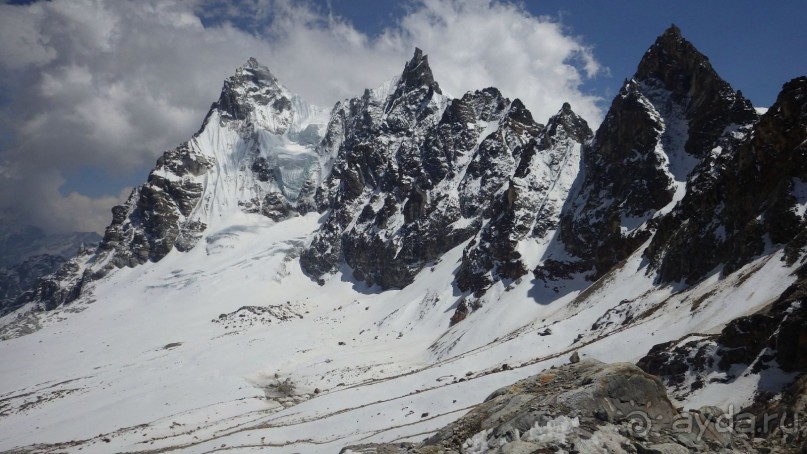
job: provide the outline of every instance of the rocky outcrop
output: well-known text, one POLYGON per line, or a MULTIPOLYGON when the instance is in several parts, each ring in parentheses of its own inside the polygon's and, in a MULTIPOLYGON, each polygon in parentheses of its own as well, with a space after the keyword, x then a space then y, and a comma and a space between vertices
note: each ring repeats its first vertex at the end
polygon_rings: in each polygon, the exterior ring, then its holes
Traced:
POLYGON ((732 386, 736 381, 753 379, 757 384, 752 404, 744 408, 734 409, 733 419, 727 420, 737 433, 754 434, 754 447, 761 452, 803 452, 807 447, 807 427, 802 423, 807 415, 807 310, 807 278, 801 277, 796 283, 787 288, 777 300, 759 312, 738 318, 728 323, 718 335, 691 334, 679 339, 654 346, 637 364, 645 372, 659 376, 675 400, 685 400, 693 394, 716 384, 732 386))
POLYGON ((76 256, 64 262, 52 273, 39 278, 30 288, 18 296, 9 308, 16 309, 28 305, 28 311, 38 312, 52 310, 62 305, 70 303, 80 296, 85 284, 93 279, 87 267, 87 262, 95 256, 96 252, 95 248, 82 248, 76 256))
POLYGON ((0 219, 0 317, 17 309, 27 301, 23 295, 36 289, 40 280, 60 270, 62 266, 77 254, 82 255, 95 249, 101 237, 95 232, 46 233, 34 226, 20 226, 0 219))
POLYGON ((682 37, 674 25, 660 36, 645 54, 633 78, 625 82, 590 144, 584 147, 578 193, 569 199, 560 220, 559 237, 571 258, 548 260, 534 272, 537 278, 546 280, 573 272, 589 272, 588 277, 595 280, 633 252, 652 236, 659 218, 673 207, 683 194, 684 185, 698 162, 708 159, 715 147, 732 138, 757 118, 750 103, 718 76, 704 56, 682 37))
MULTIPOLYGON (((718 335, 691 334, 683 338, 654 346, 637 364, 642 370, 660 377, 675 398, 681 400, 712 383, 733 383, 743 374, 754 374, 762 377, 772 374, 804 374, 807 370, 807 278, 802 278, 791 286, 773 303, 762 311, 735 319, 728 323, 718 335)), ((773 393, 780 393, 784 388, 761 390, 773 393)))
POLYGON ((802 376, 791 385, 783 392, 773 398, 769 395, 763 396, 749 408, 743 409, 747 416, 744 422, 745 427, 759 435, 757 439, 765 450, 759 452, 792 453, 802 453, 807 452, 807 427, 804 423, 807 418, 807 376, 802 376))
POLYGON ((30 293, 35 292, 42 279, 53 280, 52 274, 61 272, 63 266, 69 267, 70 260, 78 255, 85 256, 95 251, 101 236, 94 232, 79 232, 47 234, 38 228, 30 226, 16 226, 0 220, 0 317, 19 308, 28 301, 30 293))
POLYGON ((747 441, 730 433, 713 430, 700 431, 698 426, 681 424, 689 415, 683 415, 671 404, 660 381, 628 363, 607 364, 592 360, 583 361, 548 370, 496 391, 472 411, 419 444, 367 445, 344 448, 341 453, 529 453, 540 452, 615 453, 668 453, 750 451, 747 441))
POLYGON ((113 221, 106 229, 100 250, 109 254, 108 262, 98 272, 103 273, 114 267, 131 267, 150 261, 158 261, 176 247, 181 250, 186 250, 193 246, 193 240, 205 226, 203 222, 190 220, 191 211, 198 205, 203 192, 203 184, 196 180, 214 167, 214 161, 193 150, 190 144, 184 144, 173 150, 165 152, 149 175, 147 183, 134 190, 124 205, 113 207, 113 221))

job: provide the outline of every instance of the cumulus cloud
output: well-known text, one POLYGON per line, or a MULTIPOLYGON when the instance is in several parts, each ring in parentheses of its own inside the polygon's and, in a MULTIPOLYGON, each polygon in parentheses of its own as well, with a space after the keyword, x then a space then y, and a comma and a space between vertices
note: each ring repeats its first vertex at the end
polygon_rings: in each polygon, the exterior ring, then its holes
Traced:
POLYGON ((91 167, 113 176, 147 171, 161 152, 189 138, 218 94, 223 79, 252 55, 271 68, 285 85, 315 103, 328 106, 341 99, 357 95, 399 73, 416 45, 429 55, 435 77, 446 92, 459 96, 470 90, 496 85, 507 96, 521 98, 539 121, 544 121, 566 101, 595 125, 602 117, 595 97, 580 92, 583 79, 597 75, 600 68, 590 49, 551 18, 532 16, 517 5, 486 0, 427 0, 411 3, 396 25, 375 36, 369 36, 322 6, 284 0, 253 0, 235 4, 217 0, 197 0, 192 2, 71 0, 0 6, 0 209, 0 213, 51 231, 100 230, 110 221, 109 208, 123 198, 122 185, 103 189, 104 197, 63 192, 66 175, 81 175, 81 168, 91 167))

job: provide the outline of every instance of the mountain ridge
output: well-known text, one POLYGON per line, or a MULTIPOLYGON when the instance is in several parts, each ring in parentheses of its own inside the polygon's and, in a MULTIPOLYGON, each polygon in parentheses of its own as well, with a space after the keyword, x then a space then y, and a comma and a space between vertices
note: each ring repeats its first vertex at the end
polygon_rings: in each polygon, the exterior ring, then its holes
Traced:
MULTIPOLYGON (((451 99, 443 94, 420 48, 391 82, 337 104, 327 116, 286 91, 270 71, 251 59, 228 80, 195 137, 162 156, 147 180, 115 214, 101 247, 78 256, 27 294, 20 307, 0 319, 0 349, 14 369, 3 376, 16 390, 1 397, 0 415, 9 432, 0 436, 0 448, 102 452, 182 449, 188 452, 267 447, 283 452, 328 452, 369 442, 420 441, 474 408, 488 409, 508 399, 523 418, 485 426, 474 411, 457 423, 467 430, 445 444, 497 452, 527 431, 555 434, 542 442, 547 449, 570 449, 566 435, 628 452, 799 448, 798 441, 777 441, 774 432, 753 439, 716 437, 705 441, 670 432, 648 440, 630 432, 628 415, 598 411, 603 393, 634 390, 629 386, 585 391, 601 382, 551 381, 576 368, 606 370, 618 381, 637 378, 657 392, 671 418, 680 406, 703 414, 709 406, 765 412, 764 398, 773 392, 787 409, 802 395, 805 361, 798 348, 805 337, 803 276, 807 197, 802 187, 807 126, 807 77, 787 82, 777 103, 761 118, 674 26, 648 48, 633 78, 626 81, 596 133, 566 103, 543 125, 517 99, 509 100, 492 86, 451 99), (527 412, 523 393, 510 393, 525 383, 563 393, 564 383, 596 401, 591 413, 575 414, 546 402, 527 412), (46 444, 33 426, 48 429, 54 444, 46 444), (640 365, 605 366, 589 358, 640 365), (478 403, 502 385, 489 404, 478 403)), ((621 413, 643 408, 621 399, 621 413)))

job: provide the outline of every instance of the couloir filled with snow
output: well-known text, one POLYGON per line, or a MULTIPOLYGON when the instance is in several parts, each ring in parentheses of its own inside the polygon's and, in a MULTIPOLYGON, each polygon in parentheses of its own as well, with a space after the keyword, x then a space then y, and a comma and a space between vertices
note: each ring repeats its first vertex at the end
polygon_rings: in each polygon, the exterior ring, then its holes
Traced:
MULTIPOLYGON (((119 270, 94 283, 88 297, 43 316, 40 331, 0 343, 0 451, 37 444, 57 444, 59 452, 154 452, 181 448, 184 452, 239 451, 272 447, 278 452, 337 452, 342 446, 372 441, 419 440, 463 414, 497 388, 565 361, 573 351, 605 361, 636 361, 654 345, 694 332, 713 333, 727 321, 765 305, 795 279, 775 252, 722 279, 717 274, 693 288, 655 287, 640 251, 594 284, 579 282, 575 291, 558 292, 530 279, 506 287, 497 283, 464 321, 449 327, 449 319, 462 294, 451 285, 464 246, 458 247, 419 274, 414 283, 404 289, 383 291, 352 281, 349 270, 333 275, 322 287, 301 272, 297 256, 322 219, 315 213, 275 223, 264 216, 233 211, 211 224, 197 246, 187 254, 173 251, 160 262, 119 270), (287 380, 295 385, 290 393, 276 386, 287 380)), ((717 383, 690 397, 696 405, 746 402, 756 388, 751 375, 744 387, 725 394, 717 383)), ((536 245, 534 253, 545 254, 548 245, 536 245)))

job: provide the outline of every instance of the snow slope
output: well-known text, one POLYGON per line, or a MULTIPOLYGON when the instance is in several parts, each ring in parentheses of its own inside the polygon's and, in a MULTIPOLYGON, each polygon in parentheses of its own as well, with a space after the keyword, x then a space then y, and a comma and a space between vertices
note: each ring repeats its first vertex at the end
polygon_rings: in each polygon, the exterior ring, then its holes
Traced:
MULTIPOLYGON (((380 291, 352 281, 340 272, 321 287, 301 273, 296 256, 320 221, 315 213, 275 223, 260 215, 234 212, 207 230, 198 247, 185 254, 173 251, 161 261, 115 272, 95 283, 90 295, 47 315, 41 331, 0 343, 0 450, 39 444, 34 452, 162 452, 179 448, 184 452, 248 452, 266 445, 279 452, 335 452, 345 445, 371 441, 417 440, 460 416, 494 389, 564 361, 573 351, 605 361, 637 361, 652 345, 693 332, 713 333, 728 321, 765 305, 794 279, 776 252, 721 280, 716 275, 695 288, 677 294, 675 287, 657 288, 644 272, 645 264, 638 253, 584 291, 552 299, 528 281, 506 288, 497 283, 464 322, 448 327, 449 316, 463 295, 449 284, 461 258, 462 246, 457 247, 403 290, 380 291), (270 386, 288 378, 297 385, 292 397, 286 397, 270 386), (705 297, 694 311, 692 302, 705 297)), ((736 394, 719 398, 740 404, 749 396, 736 394)))

